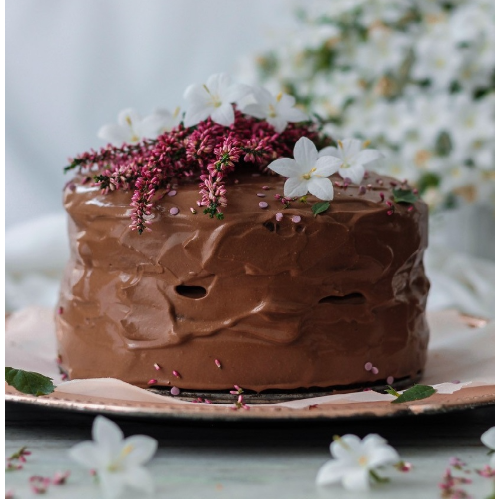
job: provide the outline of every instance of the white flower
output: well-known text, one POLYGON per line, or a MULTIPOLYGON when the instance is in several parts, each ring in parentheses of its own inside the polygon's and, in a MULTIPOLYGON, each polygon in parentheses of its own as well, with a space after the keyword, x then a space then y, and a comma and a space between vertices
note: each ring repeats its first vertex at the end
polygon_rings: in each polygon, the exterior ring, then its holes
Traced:
POLYGON ((118 123, 105 125, 100 128, 98 132, 98 137, 120 147, 124 143, 137 143, 142 139, 155 137, 158 135, 153 131, 146 121, 136 110, 129 108, 120 112, 118 116, 118 123))
MULTIPOLYGON (((484 445, 494 451, 495 449, 495 427, 491 427, 491 428, 484 432, 481 437, 481 440, 484 445)), ((495 458, 494 453, 493 453, 490 464, 493 469, 495 466, 495 458)))
POLYGON ((327 178, 337 172, 340 164, 339 160, 330 156, 319 158, 317 148, 311 140, 305 137, 301 137, 295 144, 293 154, 295 159, 283 158, 275 160, 268 165, 268 168, 283 176, 288 177, 284 186, 284 195, 287 197, 298 197, 306 195, 309 192, 313 195, 322 200, 332 200, 334 195, 332 181, 327 178))
POLYGON ((243 112, 259 119, 264 119, 274 127, 278 133, 283 132, 289 122, 294 123, 308 120, 308 116, 302 111, 294 107, 295 105, 295 98, 289 95, 280 93, 274 97, 267 89, 257 86, 252 89, 252 93, 257 102, 246 106, 243 110, 243 112))
POLYGON ((154 113, 144 118, 141 123, 141 130, 145 137, 156 137, 171 130, 179 124, 180 120, 180 109, 176 108, 172 114, 168 109, 159 108, 154 111, 154 113))
POLYGON ((340 160, 340 164, 339 173, 342 178, 349 178, 355 184, 360 184, 363 178, 365 171, 365 165, 381 158, 382 154, 378 151, 373 149, 363 149, 363 141, 356 139, 345 139, 338 142, 338 148, 331 146, 322 149, 319 153, 319 157, 334 157, 340 160))
POLYGON ((125 487, 129 486, 152 493, 155 488, 151 474, 143 465, 151 459, 157 450, 157 441, 151 437, 139 435, 129 437, 124 439, 123 433, 116 424, 104 417, 98 415, 94 421, 92 429, 93 441, 87 441, 73 446, 69 452, 71 458, 80 464, 95 470, 97 474, 104 493, 108 498, 118 498, 125 487))
POLYGON ((369 434, 362 440, 357 436, 348 434, 334 440, 330 446, 330 450, 334 459, 329 461, 321 467, 317 475, 316 481, 318 485, 325 485, 340 482, 346 489, 355 490, 368 490, 370 486, 370 476, 376 475, 375 469, 383 465, 394 464, 398 462, 400 458, 396 450, 387 444, 386 440, 376 434, 369 434))
POLYGON ((250 86, 239 84, 234 84, 228 74, 223 73, 211 75, 205 85, 195 84, 189 86, 184 93, 184 97, 188 100, 189 104, 184 119, 184 126, 189 127, 195 125, 209 117, 216 123, 225 126, 230 126, 234 121, 234 112, 232 104, 249 94, 251 90, 250 86))

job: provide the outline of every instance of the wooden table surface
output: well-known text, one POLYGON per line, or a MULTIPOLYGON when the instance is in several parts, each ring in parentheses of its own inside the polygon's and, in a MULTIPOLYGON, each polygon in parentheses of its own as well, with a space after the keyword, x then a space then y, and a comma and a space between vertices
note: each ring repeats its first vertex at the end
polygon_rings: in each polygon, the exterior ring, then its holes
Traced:
MULTIPOLYGON (((157 480, 155 498, 439 498, 440 492, 438 485, 451 457, 457 456, 466 462, 472 471, 469 475, 474 481, 467 489, 474 498, 484 498, 492 492, 492 481, 479 476, 473 471, 490 462, 486 449, 480 442, 480 435, 494 424, 494 406, 436 415, 307 423, 279 423, 229 424, 225 423, 134 420, 114 418, 126 435, 147 434, 159 440, 159 450, 148 466, 157 480), (347 491, 338 486, 318 488, 315 484, 316 474, 321 465, 330 458, 329 445, 333 435, 351 433, 361 435, 375 432, 386 438, 398 451, 402 458, 414 464, 410 473, 387 470, 391 483, 375 486, 368 494, 347 491)), ((16 498, 35 498, 28 485, 28 478, 33 475, 51 476, 57 471, 72 471, 67 485, 51 486, 43 498, 102 498, 99 488, 87 471, 69 460, 67 450, 76 443, 89 439, 93 416, 6 403, 6 457, 24 445, 33 452, 22 470, 6 473, 6 490, 12 490, 16 498)), ((150 498, 132 489, 125 498, 150 498)))

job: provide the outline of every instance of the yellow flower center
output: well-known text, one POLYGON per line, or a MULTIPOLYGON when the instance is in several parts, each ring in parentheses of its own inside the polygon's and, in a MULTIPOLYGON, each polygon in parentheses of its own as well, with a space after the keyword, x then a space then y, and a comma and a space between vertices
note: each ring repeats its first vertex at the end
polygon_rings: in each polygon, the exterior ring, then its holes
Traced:
POLYGON ((367 465, 368 460, 366 456, 362 456, 358 459, 358 463, 363 467, 367 465))
POLYGON ((269 117, 274 118, 277 116, 275 108, 272 104, 269 104, 269 117))
POLYGON ((308 180, 312 177, 313 173, 316 171, 316 167, 313 167, 307 174, 303 174, 302 177, 303 179, 308 180))
POLYGON ((213 107, 217 108, 221 106, 223 104, 222 103, 219 96, 212 94, 206 85, 203 85, 204 88, 209 95, 212 103, 213 107))

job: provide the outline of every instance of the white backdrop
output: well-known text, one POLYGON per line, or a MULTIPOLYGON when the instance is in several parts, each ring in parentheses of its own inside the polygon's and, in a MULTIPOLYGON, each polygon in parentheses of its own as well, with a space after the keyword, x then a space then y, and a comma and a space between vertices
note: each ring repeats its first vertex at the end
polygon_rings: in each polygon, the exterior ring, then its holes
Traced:
POLYGON ((273 26, 282 28, 293 21, 291 2, 287 0, 43 0, 6 0, 6 227, 45 213, 61 211, 61 190, 65 180, 62 171, 68 157, 93 147, 104 145, 95 135, 102 124, 114 122, 119 111, 132 106, 146 116, 158 105, 172 109, 181 104, 183 91, 190 83, 204 82, 210 74, 222 71, 233 72, 242 56, 268 49, 273 37, 273 26))

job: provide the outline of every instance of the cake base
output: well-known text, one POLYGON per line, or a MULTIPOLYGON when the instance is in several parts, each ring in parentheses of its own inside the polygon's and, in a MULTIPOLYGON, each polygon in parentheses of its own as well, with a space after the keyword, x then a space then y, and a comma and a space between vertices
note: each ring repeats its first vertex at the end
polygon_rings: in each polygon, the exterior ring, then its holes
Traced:
MULTIPOLYGON (((388 386, 387 381, 383 380, 379 380, 372 384, 368 384, 341 386, 333 386, 325 388, 316 388, 289 390, 266 390, 260 393, 245 390, 243 392, 245 403, 256 404, 273 404, 291 401, 328 396, 345 393, 360 392, 367 389, 384 394, 388 386)), ((205 403, 206 399, 212 404, 230 404, 235 403, 237 396, 229 393, 229 391, 210 391, 182 390, 180 394, 175 398, 184 401, 205 403)), ((406 377, 395 380, 390 386, 397 390, 403 390, 419 382, 422 377, 422 372, 419 372, 416 377, 406 377)), ((172 397, 169 387, 152 387, 147 390, 156 394, 172 397)))

